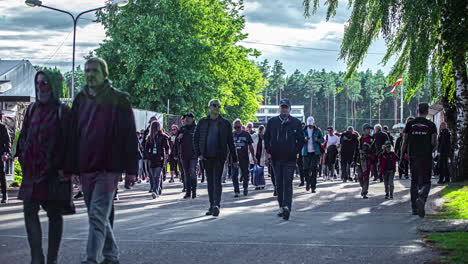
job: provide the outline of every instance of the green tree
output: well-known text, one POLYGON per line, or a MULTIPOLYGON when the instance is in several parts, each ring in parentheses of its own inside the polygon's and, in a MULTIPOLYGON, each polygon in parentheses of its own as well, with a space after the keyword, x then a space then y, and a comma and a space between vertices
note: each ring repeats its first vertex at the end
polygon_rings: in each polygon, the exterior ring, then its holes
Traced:
MULTIPOLYGON (((75 82, 74 91, 76 95, 86 84, 85 76, 84 75, 84 70, 80 67, 82 66, 78 65, 75 70, 75 82)), ((69 91, 72 84, 72 73, 71 71, 64 73, 65 82, 68 89, 69 91)))
POLYGON ((271 73, 269 80, 269 84, 268 89, 270 95, 272 95, 275 101, 276 105, 278 105, 282 95, 282 92, 284 88, 286 82, 285 78, 286 72, 284 68, 283 67, 283 63, 278 60, 275 60, 271 73))
MULTIPOLYGON (((345 28, 345 32, 341 47, 340 58, 345 60, 348 67, 347 78, 351 77, 365 57, 372 42, 381 35, 385 39, 387 46, 387 52, 383 59, 384 64, 393 56, 398 56, 397 60, 389 76, 389 80, 395 81, 396 77, 406 72, 405 87, 409 87, 406 97, 407 102, 417 90, 423 88, 429 69, 439 72, 442 85, 442 100, 449 127, 452 131, 452 139, 454 143, 454 179, 468 179, 468 98, 467 53, 468 45, 467 36, 468 20, 466 15, 468 7, 468 2, 464 0, 446 0, 436 1, 414 0, 388 1, 350 0, 348 5, 352 8, 351 16, 345 28)), ((320 4, 321 0, 303 0, 306 17, 316 11, 320 4)), ((324 3, 328 6, 327 20, 336 14, 339 0, 328 0, 324 3)))
POLYGON ((162 112, 166 112, 167 101, 170 100, 170 113, 180 114, 186 111, 192 111, 199 117, 206 115, 208 100, 217 97, 224 106, 222 110, 230 119, 239 118, 246 120, 253 120, 261 96, 257 95, 261 90, 264 80, 255 63, 248 59, 249 55, 258 56, 258 52, 236 44, 247 36, 242 33, 245 25, 245 19, 240 13, 243 8, 243 1, 225 0, 148 0, 146 1, 130 1, 129 5, 122 9, 112 8, 98 14, 99 20, 105 27, 107 38, 94 53, 103 58, 109 63, 110 78, 115 86, 129 92, 134 107, 162 112))

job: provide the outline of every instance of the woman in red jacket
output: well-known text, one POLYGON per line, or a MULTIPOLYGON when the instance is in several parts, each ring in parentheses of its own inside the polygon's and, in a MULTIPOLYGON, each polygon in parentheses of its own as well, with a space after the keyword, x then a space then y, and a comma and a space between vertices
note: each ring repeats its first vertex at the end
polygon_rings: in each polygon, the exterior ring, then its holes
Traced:
POLYGON ((391 141, 386 141, 384 145, 384 151, 380 157, 380 173, 383 177, 385 186, 385 199, 393 199, 394 185, 394 177, 396 170, 396 162, 397 158, 396 154, 392 150, 392 145, 391 141))

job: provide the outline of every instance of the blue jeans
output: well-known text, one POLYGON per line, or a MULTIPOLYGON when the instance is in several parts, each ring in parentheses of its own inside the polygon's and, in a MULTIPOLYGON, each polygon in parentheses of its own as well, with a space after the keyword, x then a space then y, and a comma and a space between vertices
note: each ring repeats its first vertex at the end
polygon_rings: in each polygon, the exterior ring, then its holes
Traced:
POLYGON ((234 192, 236 193, 240 193, 239 182, 239 170, 240 168, 241 174, 241 176, 243 180, 243 186, 244 190, 248 189, 249 181, 249 161, 244 161, 240 160, 239 163, 239 168, 237 168, 233 166, 232 167, 232 180, 234 188, 234 192))
POLYGON ((157 194, 161 193, 160 192, 162 177, 162 167, 157 167, 159 168, 149 168, 149 173, 151 184, 151 191, 157 194))
POLYGON ((86 205, 88 210, 89 228, 88 240, 86 252, 87 252, 87 258, 83 263, 93 264, 98 263, 98 259, 102 253, 106 260, 117 261, 119 257, 118 249, 109 219, 117 186, 121 173, 101 172, 95 172, 93 173, 85 173, 81 174, 82 188, 86 205))
POLYGON ((292 184, 294 172, 296 168, 296 161, 294 160, 292 161, 272 161, 273 165, 277 194, 277 198, 280 208, 288 207, 290 211, 292 207, 292 203, 293 189, 292 184))

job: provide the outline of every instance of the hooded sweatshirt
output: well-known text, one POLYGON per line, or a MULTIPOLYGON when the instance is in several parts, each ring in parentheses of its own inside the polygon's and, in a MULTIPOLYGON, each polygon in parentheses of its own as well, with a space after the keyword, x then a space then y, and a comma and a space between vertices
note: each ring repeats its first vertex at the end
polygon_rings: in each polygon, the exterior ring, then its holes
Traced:
MULTIPOLYGON (((63 86, 61 74, 57 71, 45 70, 37 72, 35 79, 35 83, 40 73, 46 76, 52 91, 47 102, 36 102, 29 105, 26 112, 18 142, 16 154, 22 167, 23 177, 22 184, 18 196, 20 200, 50 200, 47 190, 47 179, 58 175, 58 170, 64 169, 67 130, 70 118, 70 109, 66 105, 61 103, 59 99, 61 97, 63 86)), ((36 99, 38 95, 36 91, 36 99)))

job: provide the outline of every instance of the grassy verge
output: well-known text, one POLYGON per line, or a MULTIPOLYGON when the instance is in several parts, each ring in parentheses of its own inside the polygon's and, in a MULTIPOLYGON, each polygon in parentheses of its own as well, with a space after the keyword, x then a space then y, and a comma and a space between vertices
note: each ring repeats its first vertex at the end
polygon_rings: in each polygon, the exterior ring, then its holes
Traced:
POLYGON ((445 201, 444 205, 439 215, 433 217, 435 218, 442 219, 468 219, 468 186, 458 185, 450 185, 442 190, 442 196, 445 201))
POLYGON ((430 233, 426 238, 426 242, 433 245, 438 248, 443 250, 443 254, 440 260, 443 263, 468 263, 468 232, 450 232, 446 233, 430 233))

